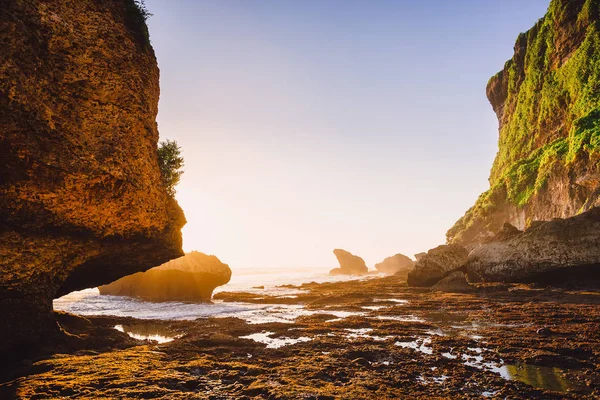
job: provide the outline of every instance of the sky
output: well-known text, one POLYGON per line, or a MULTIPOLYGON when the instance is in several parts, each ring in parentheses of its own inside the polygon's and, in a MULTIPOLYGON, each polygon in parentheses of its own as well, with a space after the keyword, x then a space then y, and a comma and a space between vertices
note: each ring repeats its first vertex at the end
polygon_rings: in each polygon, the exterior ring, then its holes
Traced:
POLYGON ((550 0, 301 0, 145 0, 151 14, 148 25, 161 72, 161 92, 158 121, 161 138, 176 140, 182 149, 186 169, 175 194, 189 221, 183 229, 184 249, 214 254, 233 268, 332 268, 338 266, 332 250, 340 247, 364 258, 369 267, 398 252, 411 256, 445 242, 445 233, 488 187, 488 176, 497 148, 498 122, 485 96, 486 83, 512 55, 517 35, 529 29, 545 12, 550 0))

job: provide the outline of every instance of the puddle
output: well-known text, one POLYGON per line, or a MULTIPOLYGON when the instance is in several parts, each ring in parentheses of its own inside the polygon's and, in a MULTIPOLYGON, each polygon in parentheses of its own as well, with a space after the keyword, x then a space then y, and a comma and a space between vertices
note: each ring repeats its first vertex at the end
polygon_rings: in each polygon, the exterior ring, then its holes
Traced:
POLYGON ((333 315, 337 318, 328 320, 324 321, 328 323, 333 322, 337 322, 349 317, 354 316, 365 316, 365 313, 361 312, 342 311, 318 310, 317 311, 313 311, 314 314, 326 314, 333 315))
POLYGON ((519 365, 505 365, 509 379, 522 382, 533 387, 565 393, 569 391, 574 391, 586 393, 592 392, 590 388, 574 380, 567 377, 565 373, 572 372, 576 372, 576 370, 567 371, 559 368, 545 367, 526 364, 519 365))
POLYGON ((388 320, 404 322, 416 322, 421 323, 425 322, 425 320, 421 318, 417 317, 413 315, 395 316, 390 315, 386 315, 380 316, 382 315, 374 317, 369 317, 372 318, 382 320, 388 320))
POLYGON ((408 302, 408 300, 400 299, 395 299, 392 298, 388 299, 373 299, 373 302, 390 302, 400 304, 407 304, 408 302))
POLYGON ((497 391, 485 391, 481 393, 481 396, 487 398, 494 397, 499 391, 495 390, 497 391))
POLYGON ((375 311, 386 308, 389 308, 386 306, 362 306, 363 310, 364 309, 375 311))
POLYGON ((170 342, 180 336, 174 334, 169 330, 164 328, 164 326, 157 324, 148 323, 148 324, 117 325, 113 328, 124 333, 135 339, 142 340, 151 340, 160 343, 165 343, 170 342))
POLYGON ((449 359, 455 359, 459 358, 457 356, 452 354, 448 352, 444 352, 443 354, 442 352, 442 356, 449 359))
POLYGON ((367 338, 371 339, 375 341, 385 341, 394 337, 392 336, 377 336, 369 334, 374 330, 371 328, 356 328, 358 329, 350 328, 344 328, 345 331, 350 332, 345 336, 348 338, 367 338))
POLYGON ((425 354, 432 355, 433 351, 431 347, 427 346, 431 344, 431 338, 417 338, 416 340, 407 342, 395 342, 395 345, 405 348, 410 348, 425 354))
MULTIPOLYGON (((536 388, 565 393, 571 391, 589 393, 591 389, 573 379, 568 377, 567 373, 577 373, 577 370, 566 370, 558 368, 547 367, 525 364, 505 364, 502 362, 485 361, 483 354, 488 349, 476 348, 467 348, 473 354, 462 354, 461 359, 465 365, 492 372, 497 374, 506 380, 516 380, 536 388)), ((456 360, 457 356, 450 353, 442 353, 442 356, 456 360)), ((494 395, 492 391, 490 397, 494 395)))
POLYGON ((479 369, 489 371, 495 373, 499 375, 503 378, 507 380, 512 380, 508 370, 507 366, 501 363, 491 362, 485 362, 483 356, 479 355, 480 353, 477 355, 462 354, 463 365, 470 366, 479 369))
POLYGON ((426 330, 425 333, 432 336, 446 336, 446 335, 441 329, 437 329, 435 330, 426 330))
POLYGON ((424 384, 435 384, 440 385, 444 383, 449 377, 445 375, 440 375, 442 376, 434 377, 429 377, 419 376, 416 380, 424 384))
POLYGON ((275 349, 294 344, 298 343, 311 341, 313 339, 306 337, 293 338, 283 337, 275 338, 269 337, 275 333, 273 332, 263 332, 239 337, 245 339, 250 339, 260 343, 266 344, 267 348, 275 349))

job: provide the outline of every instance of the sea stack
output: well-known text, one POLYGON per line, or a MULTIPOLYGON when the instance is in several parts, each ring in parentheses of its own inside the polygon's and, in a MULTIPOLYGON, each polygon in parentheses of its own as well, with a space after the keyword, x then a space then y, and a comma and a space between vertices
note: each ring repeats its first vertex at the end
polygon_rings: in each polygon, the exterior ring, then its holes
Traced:
POLYGON ((333 252, 337 259, 341 267, 330 270, 330 275, 365 275, 368 271, 365 262, 362 258, 342 249, 335 249, 333 252))
POLYGON ((162 265, 143 272, 124 277, 107 285, 98 287, 101 295, 114 295, 135 297, 151 301, 207 301, 211 299, 213 290, 217 287, 228 283, 231 277, 231 271, 228 265, 223 263, 215 256, 193 251, 184 256, 170 261, 162 265))

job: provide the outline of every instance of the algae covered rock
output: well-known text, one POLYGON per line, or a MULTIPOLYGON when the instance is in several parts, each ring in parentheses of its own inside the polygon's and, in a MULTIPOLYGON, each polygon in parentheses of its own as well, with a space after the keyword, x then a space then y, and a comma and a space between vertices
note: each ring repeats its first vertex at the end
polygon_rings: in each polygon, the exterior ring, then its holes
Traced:
POLYGON ((466 270, 470 281, 501 282, 550 282, 561 283, 574 278, 590 281, 600 279, 600 208, 597 207, 585 213, 568 219, 556 219, 542 223, 538 223, 521 233, 508 237, 498 236, 496 240, 492 240, 475 248, 469 255, 466 270))
POLYGON ((333 252, 337 259, 341 267, 330 270, 330 275, 365 275, 368 271, 365 262, 361 257, 353 255, 351 253, 341 249, 335 249, 333 252))
POLYGON ((215 255, 208 255, 195 251, 189 253, 182 257, 170 261, 162 265, 143 272, 124 277, 114 282, 99 287, 100 294, 107 295, 129 296, 151 301, 206 301, 211 299, 213 290, 217 287, 228 283, 231 277, 231 271, 228 265, 223 263, 215 255))
POLYGON ((429 251, 417 261, 413 269, 409 271, 407 281, 408 285, 424 287, 430 286, 438 282, 448 273, 456 270, 461 267, 466 263, 468 255, 468 251, 460 245, 441 245, 429 251))
POLYGON ((159 71, 154 53, 146 38, 147 28, 131 0, 28 0, 0 2, 0 161, 0 314, 5 322, 0 330, 0 353, 32 347, 58 330, 52 311, 52 300, 69 292, 108 283, 123 276, 150 268, 182 255, 180 230, 185 223, 183 212, 164 186, 158 164, 157 145, 159 135, 156 123, 159 94, 159 71))
POLYGON ((466 212, 447 233, 447 242, 459 244, 471 249, 490 238, 507 222, 523 231, 532 221, 571 217, 600 204, 600 93, 597 83, 600 79, 600 2, 581 0, 552 0, 546 15, 527 32, 519 35, 514 47, 514 55, 499 73, 490 79, 487 88, 487 96, 498 118, 499 124, 499 148, 490 173, 490 189, 481 195, 473 207, 466 212))
POLYGON ((399 253, 393 256, 388 257, 380 263, 375 264, 375 268, 380 272, 392 275, 401 271, 410 269, 414 265, 414 261, 408 257, 399 253))

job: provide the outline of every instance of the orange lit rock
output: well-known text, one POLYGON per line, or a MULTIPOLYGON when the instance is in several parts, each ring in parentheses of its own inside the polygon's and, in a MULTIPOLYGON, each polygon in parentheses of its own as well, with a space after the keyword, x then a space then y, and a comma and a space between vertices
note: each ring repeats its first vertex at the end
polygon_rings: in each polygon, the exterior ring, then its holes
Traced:
POLYGON ((381 263, 375 264, 375 268, 380 272, 388 274, 394 274, 401 271, 410 269, 414 265, 414 261, 408 257, 400 253, 393 256, 385 258, 381 263))
POLYGON ((229 282, 231 275, 231 271, 228 265, 223 263, 215 255, 208 255, 194 251, 181 257, 149 270, 124 277, 107 285, 99 286, 100 294, 136 297, 152 301, 195 301, 210 300, 214 289, 229 282))
POLYGON ((333 251, 341 267, 330 270, 330 275, 362 275, 367 273, 368 269, 365 264, 364 260, 360 257, 352 254, 344 250, 340 249, 336 249, 333 251))
POLYGON ((159 72, 154 52, 145 39, 146 26, 133 12, 131 0, 28 0, 2 2, 0 16, 0 208, 0 314, 4 322, 0 329, 0 353, 30 346, 58 331, 52 312, 52 299, 72 291, 105 284, 126 275, 150 268, 182 255, 180 230, 185 221, 182 209, 167 194, 158 169, 157 148, 158 134, 156 121, 159 93, 159 72))

